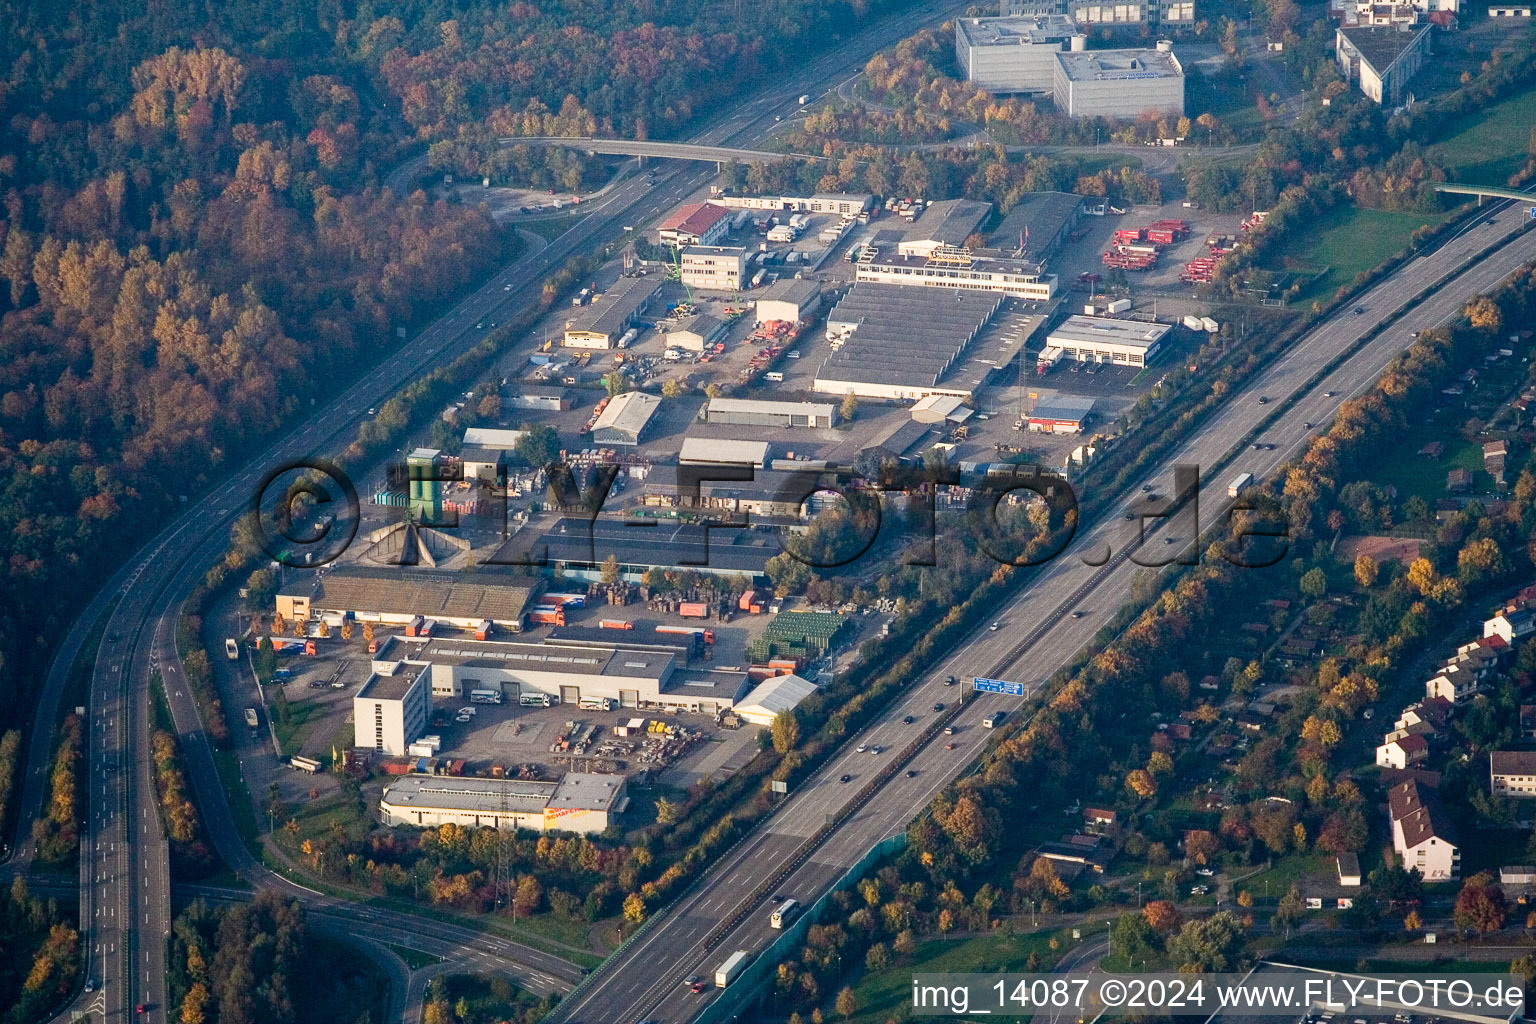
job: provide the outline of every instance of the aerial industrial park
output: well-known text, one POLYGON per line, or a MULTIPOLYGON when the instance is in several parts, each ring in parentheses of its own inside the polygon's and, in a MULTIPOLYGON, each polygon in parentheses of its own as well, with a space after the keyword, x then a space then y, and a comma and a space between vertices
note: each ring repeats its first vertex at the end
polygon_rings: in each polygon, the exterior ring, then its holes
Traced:
MULTIPOLYGON (((82 10, 68 27, 18 6, 0 224, 1 566, 0 823, 9 896, 0 897, 0 1022, 535 1024, 884 1024, 934 1014, 1126 1017, 1103 999, 1034 1004, 1002 980, 1209 978, 1249 987, 1309 978, 1464 975, 1536 990, 1536 448, 1535 35, 1528 6, 1317 0, 788 5, 781 10, 466 3, 454 12, 82 10)), ((1479 1005, 1284 1003, 1273 1024, 1508 1023, 1525 1015, 1486 994, 1479 1005)), ((1243 1016, 1207 1003, 1144 1012, 1243 1016)))

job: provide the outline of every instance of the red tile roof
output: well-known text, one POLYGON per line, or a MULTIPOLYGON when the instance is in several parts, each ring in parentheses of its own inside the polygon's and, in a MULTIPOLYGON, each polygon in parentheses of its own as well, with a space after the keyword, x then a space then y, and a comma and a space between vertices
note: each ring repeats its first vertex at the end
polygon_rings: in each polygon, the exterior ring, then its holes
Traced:
POLYGON ((701 236, 726 215, 726 208, 706 203, 684 205, 673 212, 660 226, 661 231, 680 231, 695 235, 701 236))

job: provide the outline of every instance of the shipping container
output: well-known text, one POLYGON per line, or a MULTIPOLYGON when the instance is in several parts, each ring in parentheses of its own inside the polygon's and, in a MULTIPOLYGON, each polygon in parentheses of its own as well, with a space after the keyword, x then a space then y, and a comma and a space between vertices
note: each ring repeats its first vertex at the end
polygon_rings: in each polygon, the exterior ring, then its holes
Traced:
POLYGON ((603 619, 599 621, 599 628, 605 629, 626 630, 633 630, 634 626, 632 622, 626 620, 614 619, 603 619))
POLYGON ((1202 318, 1191 315, 1186 315, 1183 319, 1183 324, 1186 328, 1197 331, 1202 330, 1202 318))
POLYGON ((580 609, 585 607, 586 595, 565 593, 561 594, 546 593, 541 600, 541 605, 560 606, 569 606, 580 609))
POLYGON ((409 637, 414 637, 418 636, 421 629, 425 622, 424 616, 417 614, 406 625, 405 635, 409 637))
POLYGON ((491 634, 494 627, 491 620, 482 620, 477 626, 475 630, 475 639, 482 641, 487 640, 491 634))
POLYGON ((678 607, 678 614, 683 617, 690 617, 703 618, 708 616, 708 606, 703 602, 681 602, 678 607))
POLYGON ((1219 329, 1219 325, 1217 321, 1209 317, 1205 317, 1201 319, 1202 328, 1208 333, 1216 333, 1219 329))
POLYGON ((1132 303, 1129 298, 1122 298, 1109 303, 1107 307, 1108 313, 1112 314, 1124 312, 1131 308, 1132 303))

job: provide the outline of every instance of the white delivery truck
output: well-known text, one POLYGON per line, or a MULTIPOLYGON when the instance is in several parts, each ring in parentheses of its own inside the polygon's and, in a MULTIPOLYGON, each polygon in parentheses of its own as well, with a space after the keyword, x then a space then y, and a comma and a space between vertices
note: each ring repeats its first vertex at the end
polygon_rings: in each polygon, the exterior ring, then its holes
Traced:
POLYGON ((1228 490, 1229 497, 1237 497, 1243 489, 1249 486, 1253 480, 1252 474, 1246 472, 1238 475, 1229 483, 1228 490))
POLYGON ((736 950, 725 961, 720 964, 715 973, 715 985, 720 988, 725 988, 739 975, 749 962, 749 953, 745 950, 736 950))

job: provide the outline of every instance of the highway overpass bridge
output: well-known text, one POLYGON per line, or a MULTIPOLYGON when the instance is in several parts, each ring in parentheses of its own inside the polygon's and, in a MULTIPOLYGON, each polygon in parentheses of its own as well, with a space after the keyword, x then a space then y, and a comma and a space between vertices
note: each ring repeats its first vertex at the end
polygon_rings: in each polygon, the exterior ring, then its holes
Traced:
POLYGON ((1439 192, 1479 196, 1479 204, 1484 197, 1530 201, 1536 198, 1531 192, 1504 187, 1457 183, 1435 183, 1432 188, 1439 192))
POLYGON ((596 154, 682 159, 721 164, 735 160, 745 162, 770 161, 789 158, 811 161, 823 161, 827 159, 821 156, 698 144, 585 137, 513 137, 498 138, 498 145, 504 147, 516 145, 563 146, 596 154))

